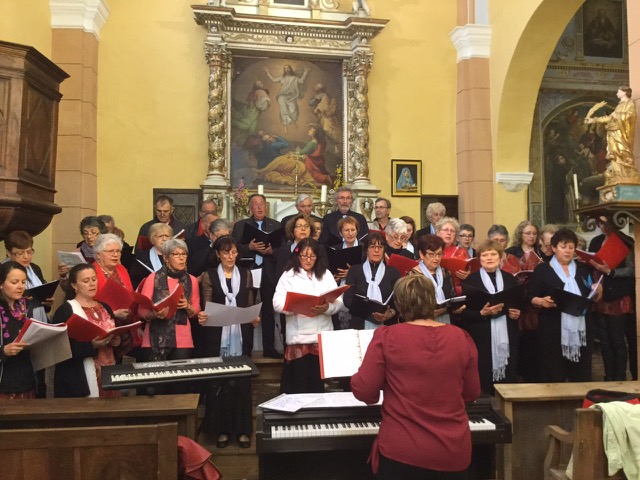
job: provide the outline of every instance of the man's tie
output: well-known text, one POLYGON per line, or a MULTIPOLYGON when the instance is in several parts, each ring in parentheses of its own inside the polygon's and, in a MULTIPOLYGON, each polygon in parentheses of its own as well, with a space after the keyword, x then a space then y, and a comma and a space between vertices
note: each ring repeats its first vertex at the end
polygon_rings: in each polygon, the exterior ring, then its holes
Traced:
MULTIPOLYGON (((255 258, 255 264, 258 266, 262 266, 263 262, 263 256, 256 253, 255 258)), ((262 230, 262 227, 263 221, 256 221, 259 230, 262 230)))

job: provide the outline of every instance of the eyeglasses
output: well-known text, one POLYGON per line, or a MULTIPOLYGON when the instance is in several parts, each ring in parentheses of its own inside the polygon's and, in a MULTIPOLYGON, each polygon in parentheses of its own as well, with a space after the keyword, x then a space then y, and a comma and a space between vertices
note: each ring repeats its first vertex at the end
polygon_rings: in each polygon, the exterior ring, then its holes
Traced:
POLYGON ((100 235, 100 231, 96 229, 97 230, 83 230, 82 232, 82 236, 96 236, 100 235))
POLYGON ((444 228, 440 229, 441 232, 448 233, 456 233, 456 230, 454 229, 445 229, 444 228))
POLYGON ((459 237, 462 238, 473 238, 476 236, 472 234, 459 234, 459 237))
POLYGON ((122 251, 120 250, 103 250, 103 254, 104 253, 108 255, 113 255, 118 256, 122 254, 122 251))
POLYGON ((372 245, 368 246, 368 249, 373 250, 380 250, 384 249, 384 246, 382 245, 372 245))
POLYGON ((304 259, 307 260, 313 260, 317 259, 317 256, 313 255, 300 255, 299 257, 304 259))
POLYGON ((17 257, 27 257, 31 256, 35 253, 35 249, 30 249, 26 250, 10 251, 9 253, 17 257))
POLYGON ((299 228, 304 230, 309 229, 310 229, 310 226, 306 224, 297 224, 293 227, 295 228, 299 228))
POLYGON ((442 258, 444 254, 442 251, 438 252, 435 252, 427 251, 425 255, 428 258, 442 258))
POLYGON ((236 256, 238 255, 238 251, 236 250, 229 250, 227 251, 223 250, 219 252, 220 255, 232 257, 232 256, 236 256))
POLYGON ((183 252, 174 252, 170 254, 170 255, 175 258, 186 258, 188 254, 183 252))

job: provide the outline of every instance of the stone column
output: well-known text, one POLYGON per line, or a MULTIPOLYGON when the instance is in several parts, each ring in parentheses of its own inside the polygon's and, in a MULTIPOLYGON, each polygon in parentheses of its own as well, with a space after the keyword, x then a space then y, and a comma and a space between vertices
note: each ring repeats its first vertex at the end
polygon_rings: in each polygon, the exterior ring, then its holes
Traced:
POLYGON ((490 95, 490 70, 489 66, 491 26, 473 23, 478 16, 475 3, 459 0, 458 23, 466 21, 452 31, 451 38, 457 50, 457 91, 456 146, 459 204, 459 216, 461 221, 474 225, 477 231, 485 232, 493 222, 494 214, 494 170, 492 156, 490 95))
MULTIPOLYGON (((50 0, 52 31, 52 60, 71 76, 62 86, 61 91, 63 95, 59 112, 58 147, 56 175, 56 203, 63 208, 62 213, 54 218, 52 224, 52 251, 74 249, 80 237, 79 223, 84 216, 97 214, 97 93, 99 34, 109 14, 108 6, 104 0, 50 0)), ((57 260, 54 255, 52 259, 52 271, 56 272, 57 260)))

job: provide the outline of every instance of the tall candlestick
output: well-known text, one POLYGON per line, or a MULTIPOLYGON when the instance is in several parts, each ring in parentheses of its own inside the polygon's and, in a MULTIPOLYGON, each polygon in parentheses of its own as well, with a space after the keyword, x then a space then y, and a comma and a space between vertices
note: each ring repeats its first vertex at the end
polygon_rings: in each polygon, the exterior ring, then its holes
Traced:
POLYGON ((264 186, 261 184, 258 185, 257 193, 261 195, 265 194, 264 193, 264 186))
POLYGON ((327 187, 326 185, 322 185, 321 188, 321 194, 320 199, 322 203, 326 202, 327 198, 327 187))
POLYGON ((578 200, 579 200, 578 181, 577 173, 576 175, 574 172, 573 177, 574 187, 575 199, 578 200))

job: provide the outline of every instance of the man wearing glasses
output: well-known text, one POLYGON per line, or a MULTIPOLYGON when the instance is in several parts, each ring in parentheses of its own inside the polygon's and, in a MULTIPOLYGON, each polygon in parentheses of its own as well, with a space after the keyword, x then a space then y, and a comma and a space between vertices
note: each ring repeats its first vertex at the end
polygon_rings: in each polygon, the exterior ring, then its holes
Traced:
POLYGON ((350 216, 356 219, 359 223, 358 234, 361 238, 368 234, 369 228, 365 217, 361 214, 351 210, 353 199, 352 190, 346 186, 341 186, 335 191, 334 198, 337 209, 324 216, 323 221, 323 231, 329 231, 334 235, 339 238, 341 237, 338 227, 338 221, 343 218, 350 216))
POLYGON ((173 217, 174 207, 174 202, 172 198, 166 195, 159 195, 154 202, 154 218, 141 226, 138 234, 138 238, 136 241, 136 249, 139 244, 138 242, 140 237, 148 237, 149 227, 155 223, 164 223, 169 225, 172 227, 174 234, 178 234, 181 230, 185 229, 185 225, 181 222, 173 217))
POLYGON ((254 259, 253 269, 262 269, 262 274, 260 288, 260 293, 262 304, 261 313, 263 352, 263 357, 278 359, 283 358, 282 354, 275 349, 275 322, 272 299, 278 279, 275 274, 276 268, 276 252, 272 246, 252 239, 248 244, 241 244, 245 226, 245 224, 249 224, 265 232, 270 233, 280 228, 281 224, 276 220, 267 217, 268 207, 265 196, 259 194, 252 194, 249 198, 248 206, 252 217, 235 222, 232 235, 238 243, 239 256, 243 258, 250 257, 254 259))
POLYGON ((190 224, 185 227, 185 238, 188 239, 198 237, 206 236, 208 224, 219 217, 216 204, 213 200, 208 199, 201 202, 200 207, 198 220, 190 224), (207 225, 204 224, 204 215, 213 215, 213 218, 208 221, 207 225))
POLYGON ((374 211, 375 219, 369 224, 369 228, 373 230, 377 230, 384 231, 385 228, 390 218, 391 203, 388 199, 384 198, 376 198, 374 205, 374 211))

